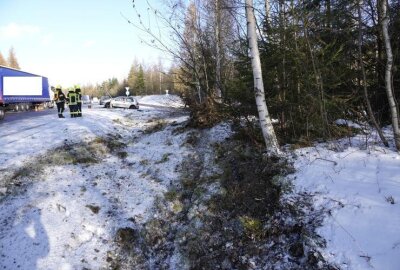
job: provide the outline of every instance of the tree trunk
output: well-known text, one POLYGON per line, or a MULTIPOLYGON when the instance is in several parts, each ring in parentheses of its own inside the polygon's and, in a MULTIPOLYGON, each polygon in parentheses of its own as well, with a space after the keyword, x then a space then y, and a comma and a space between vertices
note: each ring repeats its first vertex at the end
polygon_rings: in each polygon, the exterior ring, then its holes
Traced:
POLYGON ((265 15, 266 23, 266 27, 268 31, 269 33, 269 31, 272 27, 271 23, 270 4, 270 0, 265 0, 265 15))
POLYGON ((322 131, 325 140, 328 136, 330 136, 327 114, 326 109, 325 93, 324 86, 321 73, 319 68, 317 66, 317 60, 315 56, 309 39, 308 30, 308 25, 304 25, 304 36, 310 53, 312 65, 315 77, 316 84, 319 90, 320 98, 320 105, 319 103, 320 108, 321 122, 323 126, 322 131))
POLYGON ((221 103, 222 93, 221 72, 221 14, 220 1, 222 0, 215 0, 215 27, 216 49, 216 88, 215 92, 216 100, 221 103))
POLYGON ((326 27, 329 29, 331 29, 332 24, 332 20, 331 5, 331 0, 326 0, 326 12, 327 20, 326 27))
POLYGON ((384 136, 382 131, 375 118, 369 99, 368 95, 367 82, 366 74, 362 54, 363 35, 362 26, 362 20, 361 7, 363 0, 360 0, 358 4, 358 25, 359 29, 358 42, 358 47, 359 59, 362 76, 362 82, 365 102, 366 104, 368 114, 371 121, 376 129, 378 133, 380 138, 385 146, 388 147, 389 145, 385 137, 384 136))
POLYGON ((392 78, 393 56, 392 51, 388 29, 388 24, 389 18, 387 12, 387 0, 381 0, 382 27, 382 31, 385 47, 386 53, 386 57, 385 80, 385 84, 388 101, 389 103, 392 122, 394 137, 396 149, 400 152, 400 137, 399 120, 398 113, 399 111, 397 107, 394 95, 394 92, 392 88, 392 78))
MULTIPOLYGON (((282 57, 282 84, 281 91, 279 95, 283 104, 286 104, 286 92, 288 84, 287 82, 286 63, 286 54, 287 50, 286 37, 286 14, 285 1, 281 0, 279 2, 279 10, 280 28, 281 28, 280 32, 281 38, 280 36, 281 45, 280 45, 282 52, 283 50, 282 57)), ((285 131, 286 124, 285 109, 283 109, 282 108, 280 122, 281 120, 281 129, 285 131)))
POLYGON ((267 150, 271 151, 274 153, 279 153, 279 147, 270 116, 269 115, 265 99, 264 89, 261 66, 257 37, 256 28, 256 23, 254 13, 253 0, 246 0, 246 6, 245 4, 247 23, 247 33, 251 58, 252 67, 253 71, 254 83, 254 89, 256 102, 259 115, 260 124, 266 146, 267 150))

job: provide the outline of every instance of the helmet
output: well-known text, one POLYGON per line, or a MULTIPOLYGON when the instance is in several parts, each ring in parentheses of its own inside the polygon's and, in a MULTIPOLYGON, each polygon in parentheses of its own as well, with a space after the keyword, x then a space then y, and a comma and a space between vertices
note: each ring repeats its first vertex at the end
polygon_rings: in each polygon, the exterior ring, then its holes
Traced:
POLYGON ((61 85, 57 85, 56 88, 56 90, 61 90, 62 89, 61 85))
POLYGON ((78 93, 82 92, 81 91, 80 86, 79 85, 75 85, 74 89, 75 87, 75 92, 78 93))

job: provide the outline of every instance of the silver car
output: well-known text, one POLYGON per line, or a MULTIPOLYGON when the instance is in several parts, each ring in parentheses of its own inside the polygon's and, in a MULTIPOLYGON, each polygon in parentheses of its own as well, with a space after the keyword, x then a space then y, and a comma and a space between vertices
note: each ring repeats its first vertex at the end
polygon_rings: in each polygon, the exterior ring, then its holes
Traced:
POLYGON ((108 106, 109 108, 109 102, 111 101, 112 97, 108 96, 101 96, 99 103, 99 105, 106 105, 107 102, 108 104, 107 108, 108 106))
POLYGON ((112 99, 110 102, 110 108, 122 108, 135 109, 139 109, 139 104, 136 98, 132 97, 126 97, 120 96, 122 97, 117 97, 112 99))
POLYGON ((82 95, 81 100, 83 105, 84 104, 90 104, 91 102, 90 96, 88 95, 82 95))

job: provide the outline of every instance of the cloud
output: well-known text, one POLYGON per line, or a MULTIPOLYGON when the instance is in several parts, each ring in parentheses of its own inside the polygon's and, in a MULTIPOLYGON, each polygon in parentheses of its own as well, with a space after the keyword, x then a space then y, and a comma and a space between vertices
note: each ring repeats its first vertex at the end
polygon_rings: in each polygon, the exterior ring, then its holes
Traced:
POLYGON ((88 40, 84 42, 83 45, 85 48, 89 48, 94 46, 96 42, 93 40, 88 40))
POLYGON ((2 25, 0 28, 0 35, 6 38, 19 38, 28 35, 33 35, 40 32, 40 28, 36 26, 32 25, 24 25, 15 23, 11 23, 3 27, 2 25))

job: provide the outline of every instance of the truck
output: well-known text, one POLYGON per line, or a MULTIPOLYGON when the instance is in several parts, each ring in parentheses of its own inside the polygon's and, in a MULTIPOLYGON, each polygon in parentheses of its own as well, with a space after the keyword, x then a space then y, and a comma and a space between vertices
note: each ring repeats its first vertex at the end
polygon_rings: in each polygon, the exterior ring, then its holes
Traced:
POLYGON ((5 117, 5 112, 9 110, 18 111, 22 111, 29 110, 33 108, 45 108, 52 107, 52 102, 50 96, 48 78, 20 70, 0 65, 0 121, 5 117))

